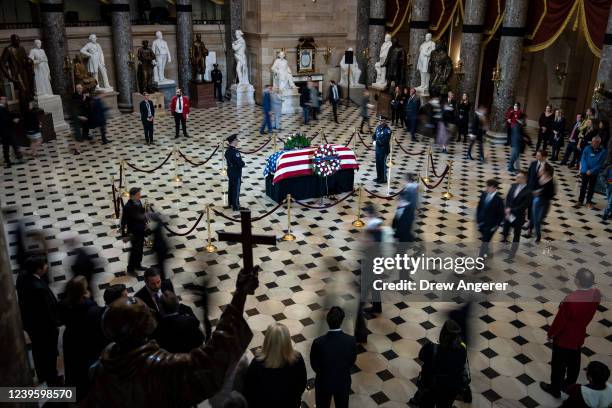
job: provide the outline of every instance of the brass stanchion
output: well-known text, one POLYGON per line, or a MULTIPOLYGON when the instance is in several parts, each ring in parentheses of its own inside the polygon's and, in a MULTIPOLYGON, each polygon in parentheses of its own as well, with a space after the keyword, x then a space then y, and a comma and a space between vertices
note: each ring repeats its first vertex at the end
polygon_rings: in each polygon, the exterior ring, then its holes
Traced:
POLYGON ((447 182, 446 191, 441 196, 445 199, 450 199, 454 196, 453 195, 450 191, 451 184, 452 170, 453 160, 449 160, 449 168, 447 182))
POLYGON ((393 156, 394 141, 393 137, 391 137, 390 142, 390 152, 388 157, 387 166, 388 170, 387 171, 387 195, 391 195, 390 194, 391 172, 394 165, 392 158, 393 156))
POLYGON ((221 166, 220 175, 222 176, 226 176, 227 174, 225 158, 223 149, 223 143, 221 143, 220 146, 221 162, 221 166))
POLYGON ((358 203, 357 214, 356 218, 352 223, 353 226, 359 228, 363 227, 366 224, 360 219, 361 214, 362 200, 362 186, 360 182, 358 189, 358 203))
POLYGON ((291 232, 291 194, 287 194, 287 233, 283 235, 282 240, 285 241, 293 241, 297 238, 291 232))
POLYGON ((122 160, 120 163, 121 171, 120 169, 120 174, 122 174, 123 180, 120 180, 120 183, 122 186, 121 196, 125 199, 129 199, 129 192, 127 186, 127 180, 125 160, 122 160))
MULTIPOLYGON (((145 217, 145 225, 147 230, 150 230, 150 223, 149 219, 147 215, 150 211, 151 205, 146 199, 144 203, 145 217)), ((147 248, 152 248, 154 243, 153 244, 153 240, 150 238, 145 238, 144 242, 144 246, 147 248)), ((162 221, 157 221, 160 222, 162 221)))
POLYGON ((353 131, 353 151, 357 151, 356 150, 358 136, 357 132, 358 133, 356 128, 354 128, 353 131))
POLYGON ((205 251, 208 253, 212 253, 216 252, 217 248, 217 247, 212 244, 212 240, 211 219, 211 213, 210 209, 211 205, 209 203, 206 207, 207 223, 208 239, 207 244, 205 247, 205 251))
POLYGON ((110 217, 110 218, 115 219, 115 220, 119 218, 117 215, 116 211, 116 207, 117 203, 115 192, 114 180, 112 176, 111 177, 111 186, 112 190, 111 194, 111 198, 113 202, 112 213, 110 217))
POLYGON ((174 183, 175 182, 180 182, 182 181, 181 176, 180 176, 178 167, 179 165, 179 157, 177 148, 175 147, 173 152, 174 170, 175 174, 173 178, 174 183))
POLYGON ((430 144, 426 160, 426 168, 425 177, 423 177, 423 181, 426 183, 430 183, 430 179, 428 175, 429 173, 429 168, 431 159, 430 158, 432 154, 432 147, 430 144))
POLYGON ((277 138, 276 133, 272 132, 272 138, 273 148, 273 152, 276 152, 277 150, 277 138))

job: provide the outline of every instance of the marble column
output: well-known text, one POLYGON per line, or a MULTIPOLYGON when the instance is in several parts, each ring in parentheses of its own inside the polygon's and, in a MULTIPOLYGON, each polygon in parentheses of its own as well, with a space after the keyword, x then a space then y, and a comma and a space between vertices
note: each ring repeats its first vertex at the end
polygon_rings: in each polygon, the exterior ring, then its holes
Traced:
POLYGON ((367 68, 367 84, 370 85, 376 81, 376 71, 374 66, 379 59, 379 54, 381 46, 384 40, 386 23, 385 12, 385 0, 370 0, 370 6, 368 40, 369 57, 367 68))
POLYGON ((132 112, 132 100, 131 77, 130 68, 128 64, 128 55, 132 48, 132 38, 130 12, 130 0, 112 0, 111 8, 112 26, 112 36, 114 63, 116 76, 116 83, 115 88, 119 94, 117 97, 118 107, 121 112, 132 112))
POLYGON ((465 13, 462 31, 462 36, 460 52, 460 58, 463 64, 463 68, 464 76, 459 85, 459 94, 467 93, 468 97, 472 104, 476 101, 476 92, 479 75, 479 67, 482 49, 482 44, 486 6, 486 0, 466 0, 465 7, 465 13))
POLYGON ((67 87, 66 76, 64 70, 64 59, 67 55, 65 24, 64 21, 64 7, 63 0, 41 0, 40 5, 40 10, 42 42, 43 47, 48 58, 48 62, 50 71, 52 88, 55 94, 60 95, 66 94, 67 87))
POLYGON ((189 83, 192 78, 192 71, 189 59, 189 52, 193 36, 192 9, 192 0, 177 0, 176 5, 176 16, 177 14, 176 29, 177 57, 178 79, 179 87, 183 89, 184 94, 189 95, 189 83))
MULTIPOLYGON (((612 9, 611 7, 608 19, 607 27, 601 54, 597 75, 597 82, 602 83, 606 90, 612 90, 612 9)), ((601 116, 608 120, 612 120, 612 94, 607 93, 606 97, 599 103, 597 103, 594 97, 592 105, 596 107, 601 116)), ((612 157, 609 152, 609 157, 612 157)))
MULTIPOLYGON (((20 311, 18 305, 16 293, 13 283, 13 276, 4 227, 6 225, 0 211, 0 296, 2 300, 2 307, 0 307, 0 346, 2 350, 0 354, 0 385, 5 386, 32 386, 31 372, 28 365, 24 334, 22 326, 20 311)), ((7 406, 22 406, 17 404, 12 405, 7 406)))
MULTIPOLYGON (((505 110, 514 103, 516 87, 520 71, 523 51, 523 43, 528 5, 528 0, 506 0, 503 25, 500 29, 500 42, 497 63, 501 70, 501 82, 498 89, 494 91, 491 113, 491 123, 489 135, 493 143, 505 143, 506 138, 505 125, 505 110)), ((489 78, 492 73, 482 73, 489 78)))
POLYGON ((359 66, 362 70, 362 75, 360 79, 360 83, 367 83, 368 62, 362 52, 368 47, 369 21, 370 0, 358 0, 356 44, 355 51, 355 57, 359 66))
POLYGON ((425 40, 425 36, 428 32, 429 26, 430 0, 413 0, 412 17, 410 23, 410 32, 408 52, 412 66, 407 81, 412 87, 416 87, 420 85, 420 75, 417 69, 417 64, 420 46, 425 40))
POLYGON ((227 51, 226 56, 226 86, 228 87, 236 81, 236 71, 234 53, 232 49, 232 43, 234 39, 234 32, 242 28, 242 0, 225 0, 224 4, 225 26, 225 46, 227 51))

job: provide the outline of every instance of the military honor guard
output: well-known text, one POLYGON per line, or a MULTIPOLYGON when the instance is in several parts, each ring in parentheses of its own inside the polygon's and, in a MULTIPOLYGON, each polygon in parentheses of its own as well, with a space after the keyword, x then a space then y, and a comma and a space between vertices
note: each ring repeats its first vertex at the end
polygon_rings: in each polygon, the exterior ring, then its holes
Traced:
POLYGON ((385 117, 380 117, 380 124, 377 126, 373 135, 373 143, 375 147, 376 169, 376 173, 377 175, 375 181, 379 183, 383 183, 387 182, 387 168, 386 161, 390 151, 390 144, 392 132, 388 125, 385 117))
POLYGON ((228 144, 228 147, 225 153, 225 157, 227 164, 228 188, 228 205, 235 211, 240 211, 240 206, 239 201, 242 170, 245 164, 241 157, 241 155, 237 148, 238 144, 238 138, 236 134, 231 134, 226 140, 228 144))

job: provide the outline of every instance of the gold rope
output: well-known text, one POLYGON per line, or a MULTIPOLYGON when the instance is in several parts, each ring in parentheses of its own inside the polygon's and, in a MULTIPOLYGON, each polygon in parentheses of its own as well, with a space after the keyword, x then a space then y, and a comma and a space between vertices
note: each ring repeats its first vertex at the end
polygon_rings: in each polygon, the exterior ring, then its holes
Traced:
POLYGON ((444 15, 445 9, 445 2, 444 0, 440 0, 440 1, 442 5, 442 11, 438 20, 435 26, 430 25, 430 30, 433 31, 437 31, 442 19, 444 15))
POLYGON ((543 5, 544 7, 543 12, 534 30, 531 34, 526 36, 525 38, 532 40, 535 36, 539 29, 547 13, 547 0, 541 0, 543 1, 543 5))
POLYGON ((390 24, 391 27, 394 27, 398 16, 400 11, 400 7, 399 0, 395 0, 396 6, 396 11, 392 21, 390 24))
MULTIPOLYGON (((405 9, 404 14, 400 23, 391 34, 393 36, 403 27, 406 20, 406 18, 409 14, 410 11, 410 15, 411 17, 412 5, 412 0, 409 0, 405 9)), ((410 17, 409 21, 412 19, 410 17)))
POLYGON ((505 10, 502 13, 501 7, 501 3, 500 5, 501 0, 497 0, 497 3, 498 15, 491 31, 487 33, 486 32, 484 33, 490 35, 485 39, 483 43, 483 47, 487 45, 493 37, 500 25, 503 21, 505 10))
POLYGON ((439 31, 437 36, 435 37, 434 38, 434 42, 435 41, 439 40, 446 31, 454 17, 457 10, 458 4, 463 0, 456 0, 454 7, 452 11, 443 28, 439 31))
MULTIPOLYGON (((579 13, 578 9, 579 3, 583 0, 574 0, 575 2, 567 16, 565 20, 557 32, 546 41, 542 43, 528 46, 524 47, 524 51, 529 52, 536 52, 541 51, 547 48, 553 44, 567 27, 573 17, 575 13, 579 13)), ((576 22, 578 19, 578 14, 576 17, 576 22)))

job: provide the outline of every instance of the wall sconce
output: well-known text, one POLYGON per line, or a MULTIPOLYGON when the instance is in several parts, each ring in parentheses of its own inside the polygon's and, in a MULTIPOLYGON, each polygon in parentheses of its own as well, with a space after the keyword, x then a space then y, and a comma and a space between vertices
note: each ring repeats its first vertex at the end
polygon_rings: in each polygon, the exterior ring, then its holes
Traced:
POLYGON ((128 54, 128 65, 132 68, 133 68, 135 64, 136 58, 133 52, 131 51, 129 51, 128 54))
POLYGON ((456 63, 454 67, 454 73, 456 76, 459 82, 461 82, 463 79, 465 75, 465 74, 463 71, 463 63, 460 58, 456 63))
POLYGON ((603 82, 596 82, 593 95, 593 100, 596 104, 600 104, 602 103, 607 99, 612 99, 612 93, 610 90, 606 90, 603 82))
POLYGON ((364 57, 368 62, 370 58, 369 47, 366 47, 362 52, 363 57, 364 57))
POLYGON ((558 63, 555 68, 555 74, 559 85, 561 85, 563 81, 568 74, 567 71, 567 67, 566 63, 562 62, 563 63, 558 63))
POLYGON ((63 68, 65 72, 71 72, 73 69, 73 62, 69 57, 65 57, 64 60, 63 68))
POLYGON ((494 70, 493 69, 492 78, 493 83, 494 81, 494 86, 497 92, 503 80, 502 77, 501 68, 497 64, 494 70))
POLYGON ((329 64, 329 61, 332 54, 332 50, 334 50, 330 47, 327 47, 324 51, 322 55, 323 55, 324 60, 326 64, 329 64))
POLYGON ((412 65, 412 59, 410 53, 406 53, 406 67, 408 72, 411 72, 412 65))

